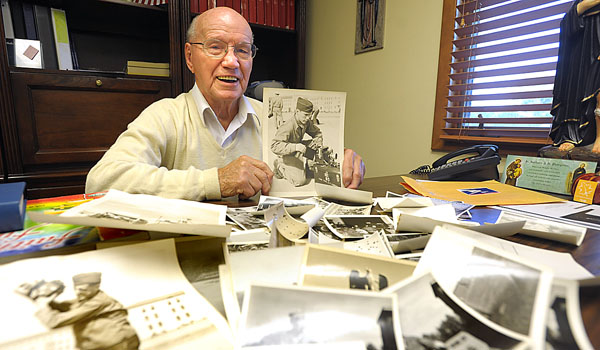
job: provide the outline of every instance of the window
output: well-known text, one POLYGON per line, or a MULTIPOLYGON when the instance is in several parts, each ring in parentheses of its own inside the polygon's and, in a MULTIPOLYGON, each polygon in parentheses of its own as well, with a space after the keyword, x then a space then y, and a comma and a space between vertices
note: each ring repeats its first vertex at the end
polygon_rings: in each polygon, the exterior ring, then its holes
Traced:
POLYGON ((449 149, 459 144, 488 143, 498 144, 505 150, 528 150, 531 154, 544 145, 552 143, 548 136, 552 121, 551 110, 553 85, 558 52, 560 22, 572 4, 573 0, 444 0, 437 93, 434 122, 432 149, 436 150, 449 149))

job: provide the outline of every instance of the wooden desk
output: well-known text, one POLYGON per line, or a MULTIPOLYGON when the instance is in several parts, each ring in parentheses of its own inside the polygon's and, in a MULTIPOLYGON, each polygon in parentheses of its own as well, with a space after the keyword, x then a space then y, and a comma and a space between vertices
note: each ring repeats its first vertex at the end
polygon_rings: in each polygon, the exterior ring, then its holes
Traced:
MULTIPOLYGON (((579 247, 572 245, 552 241, 519 234, 506 239, 511 241, 535 247, 561 252, 567 252, 571 254, 576 261, 596 276, 600 276, 600 231, 589 229, 582 243, 579 247)), ((582 316, 586 330, 595 349, 600 349, 600 295, 588 293, 580 293, 580 302, 582 310, 582 316)), ((373 197, 384 197, 387 191, 403 194, 407 192, 400 184, 402 180, 401 174, 400 175, 388 176, 365 179, 360 189, 373 192, 373 197)))

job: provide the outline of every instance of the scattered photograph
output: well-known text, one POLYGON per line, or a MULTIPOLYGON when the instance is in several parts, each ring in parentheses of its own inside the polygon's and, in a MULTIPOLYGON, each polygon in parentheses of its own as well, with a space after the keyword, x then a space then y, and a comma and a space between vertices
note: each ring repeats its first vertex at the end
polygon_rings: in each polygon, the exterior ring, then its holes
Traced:
POLYGON ((348 206, 335 203, 331 203, 325 211, 325 215, 370 215, 371 213, 372 205, 354 206, 348 206))
POLYGON ((258 242, 230 242, 226 243, 226 248, 229 254, 230 253, 259 250, 269 249, 269 241, 260 241, 258 242))
POLYGON ((389 287, 384 293, 397 294, 400 329, 406 350, 441 349, 511 349, 522 341, 513 338, 489 327, 470 314, 453 300, 452 296, 445 292, 429 272, 389 287))
POLYGON ((182 237, 175 240, 177 259, 183 273, 187 279, 197 291, 201 294, 225 317, 225 311, 222 298, 222 293, 220 289, 218 266, 225 263, 225 259, 223 251, 221 248, 225 242, 225 238, 189 237, 182 237))
POLYGON ((48 349, 56 347, 57 335, 61 336, 61 344, 80 349, 99 348, 131 349, 144 348, 169 349, 194 348, 227 349, 232 347, 230 329, 225 319, 186 279, 180 268, 173 238, 137 244, 133 244, 69 255, 22 260, 0 266, 0 306, 5 314, 11 317, 0 317, 0 326, 3 330, 0 348, 26 349, 31 347, 48 349), (99 324, 103 324, 101 333, 97 331, 99 324))
POLYGON ((248 230, 261 228, 265 228, 266 224, 262 216, 254 215, 257 210, 256 205, 251 207, 242 207, 236 208, 228 207, 227 212, 227 216, 244 230, 248 230))
POLYGON ((489 251, 474 247, 470 257, 460 272, 460 277, 453 291, 454 295, 466 304, 494 323, 523 335, 529 335, 540 277, 540 271, 516 261, 497 255, 489 251))
POLYGON ((266 196, 261 195, 259 201, 257 208, 257 212, 263 212, 269 208, 281 202, 283 202, 285 208, 288 213, 292 215, 300 215, 305 213, 316 206, 316 202, 312 199, 307 199, 301 200, 278 197, 266 196))
POLYGON ((318 183, 341 188, 341 163, 343 159, 344 121, 346 93, 289 89, 278 89, 266 88, 263 93, 263 101, 265 105, 263 119, 263 159, 271 168, 275 174, 270 192, 271 195, 284 197, 297 196, 312 196, 316 194, 314 184, 318 183), (269 106, 277 106, 276 109, 269 106))
POLYGON ((393 223, 390 217, 386 215, 355 215, 351 216, 345 215, 328 215, 323 218, 323 220, 329 229, 337 236, 341 239, 361 239, 366 236, 374 234, 382 230, 387 234, 394 234, 395 231, 393 223))
POLYGON ((244 302, 239 332, 241 347, 256 346, 272 346, 296 344, 321 344, 345 341, 362 341, 365 349, 397 349, 396 336, 393 313, 396 306, 394 296, 379 293, 296 287, 281 287, 261 285, 251 285, 248 290, 244 302))
POLYGON ((550 305, 547 316, 546 327, 546 349, 552 350, 565 349, 577 349, 579 348, 571 330, 567 309, 567 285, 555 282, 552 287, 550 301, 550 305))
POLYGON ((415 263, 376 255, 352 251, 345 249, 308 244, 298 285, 348 289, 356 289, 374 291, 382 290, 391 285, 411 276, 416 265, 415 263))

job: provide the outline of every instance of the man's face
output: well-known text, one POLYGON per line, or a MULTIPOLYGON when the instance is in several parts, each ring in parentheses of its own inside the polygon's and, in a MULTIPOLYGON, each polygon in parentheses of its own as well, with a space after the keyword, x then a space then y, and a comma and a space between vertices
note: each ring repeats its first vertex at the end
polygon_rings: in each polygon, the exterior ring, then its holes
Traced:
POLYGON ((243 42, 252 44, 252 32, 246 21, 238 14, 223 10, 208 18, 197 26, 197 32, 193 42, 203 42, 209 39, 218 39, 226 43, 230 46, 226 55, 221 58, 208 57, 203 51, 202 45, 193 45, 187 42, 185 46, 186 62, 189 69, 194 73, 196 83, 209 104, 215 107, 224 103, 235 103, 243 94, 247 87, 253 63, 252 59, 246 60, 240 60, 234 54, 232 46, 243 42))
POLYGON ((296 115, 298 122, 302 124, 306 124, 311 117, 313 113, 301 111, 300 110, 296 110, 296 115))
POLYGON ((76 284, 74 287, 77 298, 80 301, 86 300, 90 298, 96 294, 99 290, 99 284, 89 284, 83 283, 81 284, 76 284))

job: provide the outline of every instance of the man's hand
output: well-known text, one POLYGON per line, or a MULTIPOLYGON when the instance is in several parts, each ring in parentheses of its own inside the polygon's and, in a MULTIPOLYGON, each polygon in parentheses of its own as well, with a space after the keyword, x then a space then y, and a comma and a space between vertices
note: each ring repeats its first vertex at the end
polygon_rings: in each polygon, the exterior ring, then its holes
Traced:
POLYGON ((300 152, 303 156, 306 152, 307 148, 304 144, 300 143, 296 143, 298 144, 295 144, 295 150, 296 152, 300 152))
POLYGON ((271 187, 272 180, 274 175, 266 163, 244 155, 235 160, 224 167, 218 169, 218 174, 221 193, 221 197, 228 197, 238 195, 242 198, 248 198, 253 196, 260 191, 267 196, 271 187))
POLYGON ((362 158, 351 149, 344 149, 344 159, 342 168, 343 182, 344 186, 348 188, 355 189, 359 187, 363 180, 366 170, 364 162, 363 163, 362 158))

